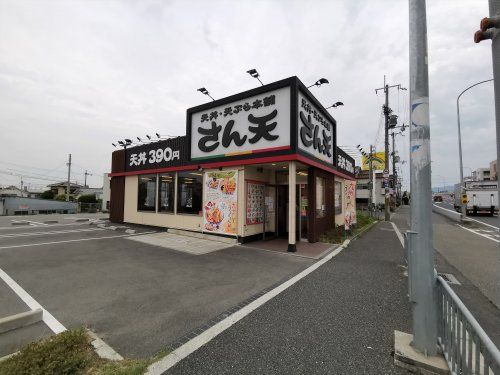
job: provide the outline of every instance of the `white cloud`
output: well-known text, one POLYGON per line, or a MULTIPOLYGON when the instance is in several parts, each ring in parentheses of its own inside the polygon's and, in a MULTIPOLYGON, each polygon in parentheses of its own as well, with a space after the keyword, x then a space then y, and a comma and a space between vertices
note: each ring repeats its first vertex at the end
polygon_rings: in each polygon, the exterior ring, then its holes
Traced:
MULTIPOLYGON (((374 89, 382 86, 384 73, 390 83, 408 86, 408 2, 398 1, 275 1, 71 1, 5 1, 0 4, 0 128, 2 136, 1 161, 30 166, 52 168, 65 162, 68 153, 72 152, 75 163, 94 172, 107 172, 110 166, 111 142, 119 138, 138 136, 157 131, 164 134, 184 134, 186 109, 207 100, 195 90, 204 85, 217 99, 254 87, 259 84, 245 73, 249 68, 257 68, 266 83, 293 75, 308 83, 324 76, 332 83, 312 90, 325 106, 340 100, 346 104, 332 112, 338 123, 338 143, 344 145, 368 145, 376 140, 383 95, 375 95, 374 89)), ((455 102, 457 94, 467 85, 492 76, 489 42, 473 45, 472 36, 481 18, 487 14, 487 1, 428 1, 432 155, 433 171, 451 183, 458 179, 455 102)), ((465 165, 475 168, 485 166, 495 155, 492 89, 485 86, 465 94, 462 103, 465 165)), ((395 91, 391 93, 391 106, 407 123, 407 99, 395 91)), ((402 159, 407 159, 408 136, 397 140, 402 159)), ((17 178, 0 175, 0 184, 19 183, 17 178)), ((100 185, 100 178, 94 176, 89 179, 93 185, 100 185)), ((65 176, 63 164, 57 175, 65 176)))

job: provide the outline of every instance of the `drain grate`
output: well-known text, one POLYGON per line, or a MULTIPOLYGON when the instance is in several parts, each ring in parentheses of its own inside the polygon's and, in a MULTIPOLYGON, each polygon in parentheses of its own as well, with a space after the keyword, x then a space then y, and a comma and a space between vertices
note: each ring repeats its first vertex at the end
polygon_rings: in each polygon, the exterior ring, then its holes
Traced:
POLYGON ((442 277, 444 280, 450 284, 461 285, 461 284, 458 280, 453 274, 445 273, 438 273, 438 275, 442 277))

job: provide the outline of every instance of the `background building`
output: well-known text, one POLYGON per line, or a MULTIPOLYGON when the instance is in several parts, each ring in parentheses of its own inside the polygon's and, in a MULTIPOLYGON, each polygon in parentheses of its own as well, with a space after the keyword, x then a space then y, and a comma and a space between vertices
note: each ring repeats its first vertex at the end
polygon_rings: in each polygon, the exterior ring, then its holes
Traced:
POLYGON ((69 202, 53 200, 41 199, 22 197, 11 196, 9 197, 0 197, 0 215, 22 215, 45 214, 55 213, 68 214, 76 213, 77 209, 77 204, 73 202, 69 202))

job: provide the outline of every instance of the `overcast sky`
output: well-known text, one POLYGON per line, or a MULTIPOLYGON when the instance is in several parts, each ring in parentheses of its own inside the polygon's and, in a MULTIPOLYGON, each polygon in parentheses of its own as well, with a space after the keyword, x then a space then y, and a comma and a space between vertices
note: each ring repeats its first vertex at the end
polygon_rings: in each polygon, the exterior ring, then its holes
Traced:
MULTIPOLYGON (((20 184, 20 177, 5 172, 49 179, 65 179, 67 154, 72 153, 74 165, 72 179, 82 183, 85 169, 94 174, 89 180, 91 186, 102 186, 102 173, 110 171, 111 142, 152 133, 184 135, 186 109, 208 101, 196 89, 204 85, 216 99, 256 87, 259 83, 245 72, 256 67, 265 83, 296 75, 307 85, 324 76, 331 83, 311 90, 325 106, 341 100, 346 105, 331 111, 338 124, 338 144, 348 146, 377 144, 382 149, 383 135, 379 131, 383 93, 376 95, 374 89, 382 87, 385 74, 389 84, 408 86, 408 4, 404 0, 288 1, 47 1, 1 0, 0 8, 0 185, 20 184)), ((491 43, 473 44, 473 36, 481 18, 488 15, 487 0, 436 0, 427 2, 428 20, 433 186, 457 183, 459 174, 455 99, 461 90, 477 81, 492 78, 491 43)), ((493 89, 489 82, 466 93, 461 100, 464 163, 466 175, 470 168, 486 167, 496 158, 493 89)), ((392 90, 390 105, 403 122, 408 123, 408 93, 392 90)), ((397 147, 403 160, 408 160, 408 131, 405 137, 397 137, 397 147)), ((34 187, 42 187, 51 181, 25 177, 24 181, 34 187)), ((406 167, 402 175, 407 181, 409 177, 406 167)))

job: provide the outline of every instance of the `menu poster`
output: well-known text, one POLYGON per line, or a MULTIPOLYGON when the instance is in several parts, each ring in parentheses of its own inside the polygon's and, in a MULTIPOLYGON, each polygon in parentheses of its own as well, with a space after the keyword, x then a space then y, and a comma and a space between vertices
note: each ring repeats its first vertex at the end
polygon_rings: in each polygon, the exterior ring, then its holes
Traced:
POLYGON ((203 225, 204 231, 224 234, 237 235, 237 189, 238 171, 228 171, 206 172, 204 176, 204 199, 203 216, 204 220, 203 225))
POLYGON ((264 219, 264 205, 265 185, 261 183, 247 182, 247 194, 246 217, 246 224, 249 225, 255 224, 259 224, 263 223, 264 219))

